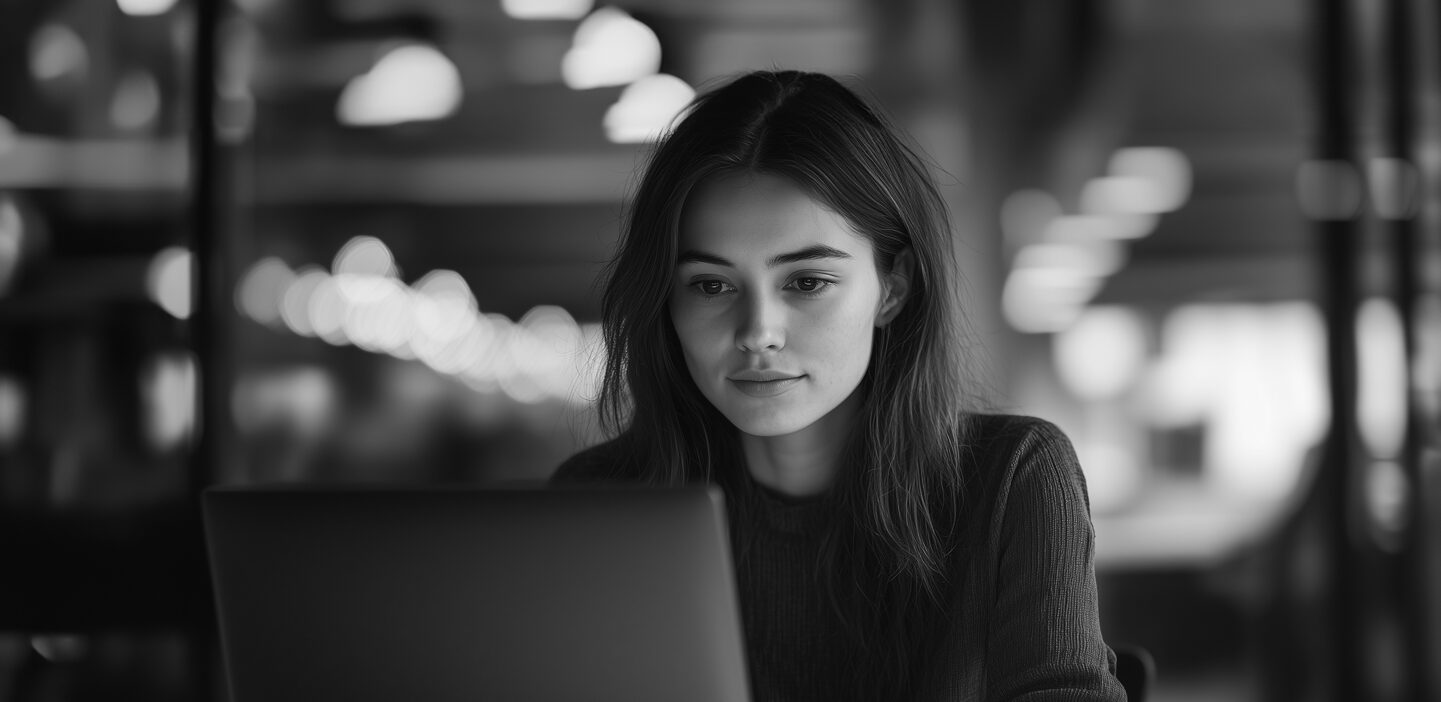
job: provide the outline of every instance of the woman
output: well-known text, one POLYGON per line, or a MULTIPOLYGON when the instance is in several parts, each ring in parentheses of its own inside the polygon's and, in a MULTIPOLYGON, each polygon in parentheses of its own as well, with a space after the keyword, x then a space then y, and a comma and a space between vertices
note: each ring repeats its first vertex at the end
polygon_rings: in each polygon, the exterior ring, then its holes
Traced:
POLYGON ((701 96, 654 153, 635 196, 603 297, 603 328, 609 357, 601 399, 602 418, 616 438, 574 456, 558 469, 555 481, 623 481, 665 485, 710 481, 727 495, 754 700, 855 700, 1125 699, 1098 624, 1091 531, 1085 485, 1069 443, 1053 426, 1035 419, 967 414, 962 404, 949 223, 926 168, 871 107, 829 76, 788 71, 752 73, 701 96))

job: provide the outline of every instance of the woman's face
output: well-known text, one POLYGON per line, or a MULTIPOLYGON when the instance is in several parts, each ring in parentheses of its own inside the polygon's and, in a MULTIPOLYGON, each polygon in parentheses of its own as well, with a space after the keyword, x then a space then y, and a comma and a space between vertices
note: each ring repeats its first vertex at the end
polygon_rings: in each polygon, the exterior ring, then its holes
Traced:
POLYGON ((845 218, 822 205, 786 178, 763 174, 734 174, 707 181, 691 195, 680 226, 675 281, 670 297, 670 312, 690 374, 705 397, 741 431, 754 436, 784 436, 803 430, 831 414, 854 394, 868 367, 875 327, 887 321, 899 303, 889 300, 893 281, 878 272, 871 242, 853 230, 845 218))

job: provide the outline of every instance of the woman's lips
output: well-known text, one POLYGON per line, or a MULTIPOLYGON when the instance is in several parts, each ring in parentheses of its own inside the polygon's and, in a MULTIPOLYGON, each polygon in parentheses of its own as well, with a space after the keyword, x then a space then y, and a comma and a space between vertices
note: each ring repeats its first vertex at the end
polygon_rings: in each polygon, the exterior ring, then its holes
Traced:
POLYGON ((783 393, 800 383, 806 376, 793 376, 768 380, 750 380, 733 377, 729 379, 741 393, 754 397, 772 397, 783 393))

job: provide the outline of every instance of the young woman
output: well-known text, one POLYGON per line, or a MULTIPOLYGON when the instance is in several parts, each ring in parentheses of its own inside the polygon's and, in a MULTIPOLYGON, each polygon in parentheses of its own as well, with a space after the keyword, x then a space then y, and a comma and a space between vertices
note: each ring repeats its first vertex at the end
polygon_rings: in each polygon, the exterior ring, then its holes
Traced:
POLYGON ((951 235, 944 205, 919 159, 876 112, 843 85, 821 74, 754 72, 701 96, 653 155, 635 196, 603 297, 603 328, 609 357, 601 401, 602 418, 616 438, 568 459, 556 472, 556 481, 625 481, 661 485, 710 482, 726 492, 754 696, 756 700, 1125 700, 1098 622, 1091 522, 1083 478, 1069 443, 1054 427, 1040 420, 966 412, 957 336, 951 235))

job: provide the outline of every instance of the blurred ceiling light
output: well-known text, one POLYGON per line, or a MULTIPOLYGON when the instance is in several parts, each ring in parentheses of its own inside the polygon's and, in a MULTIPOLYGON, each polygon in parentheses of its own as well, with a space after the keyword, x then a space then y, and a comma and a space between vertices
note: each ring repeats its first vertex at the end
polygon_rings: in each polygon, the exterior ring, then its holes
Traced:
POLYGON ((460 73, 454 63, 433 46, 410 44, 393 49, 380 58, 367 73, 352 79, 343 90, 337 106, 337 117, 341 123, 350 126, 387 126, 416 121, 440 120, 453 114, 458 110, 463 91, 460 73))
POLYGON ((1015 268, 1008 275, 1002 293, 1002 311, 1009 324, 1016 330, 1027 333, 1055 333, 1070 327, 1079 317, 1085 305, 1100 290, 1102 278, 1069 272, 1065 273, 1032 268, 1015 268))
POLYGON ((1355 331, 1358 357, 1357 419, 1361 436, 1372 457, 1387 460, 1399 458, 1405 435, 1407 408, 1407 362, 1403 322, 1395 304, 1386 298, 1374 297, 1363 302, 1357 314, 1355 331))
POLYGON ((154 75, 146 71, 133 70, 126 73, 117 85, 110 104, 109 115, 111 123, 121 131, 140 131, 154 124, 161 112, 161 94, 160 87, 154 75))
POLYGON ((1094 402, 1117 398, 1128 389, 1140 374, 1147 360, 1147 332, 1145 322, 1135 310, 1118 306, 1086 307, 1072 326, 1053 337, 1054 361, 1060 379, 1081 400, 1094 402))
POLYGON ((1126 253, 1123 247, 1114 241, 1094 241, 1057 242, 1034 244, 1024 247, 1018 252, 1013 262, 1013 269, 1031 269, 1041 273, 1055 273, 1061 275, 1077 275, 1087 277, 1103 277, 1114 274, 1124 266, 1126 253))
POLYGON ((1418 208, 1418 197, 1420 174, 1417 168, 1410 162, 1403 158, 1386 157, 1374 158, 1367 162, 1367 182, 1370 188, 1370 200, 1378 215, 1386 219, 1404 219, 1415 215, 1418 208))
POLYGON ((25 389, 17 378, 7 375, 0 375, 0 448, 8 448, 17 444, 24 432, 27 400, 25 389))
POLYGON ((674 76, 663 74, 642 77, 625 88, 617 102, 608 108, 603 122, 607 138, 614 143, 640 143, 658 140, 675 119, 689 104, 695 96, 695 90, 684 81, 674 76))
POLYGON ((1049 193, 1038 189, 1023 189, 1012 193, 1004 201, 1001 208, 1000 219, 1003 235, 1006 241, 1013 249, 1039 241, 1052 221, 1062 216, 1063 212, 1061 205, 1055 197, 1049 193))
POLYGON ((164 310, 178 319, 188 319, 192 311, 192 292, 193 258, 190 250, 179 247, 169 247, 157 253, 151 262, 147 272, 147 289, 151 298, 164 310))
POLYGON ((85 43, 73 29, 65 25, 51 23, 41 26, 33 35, 29 48, 29 65, 32 76, 41 83, 63 80, 82 80, 88 70, 89 54, 85 43))
POLYGON ((321 283, 329 278, 329 274, 320 268, 312 266, 297 271, 296 277, 286 289, 281 300, 281 316, 287 327, 293 332, 302 336, 315 336, 316 332, 310 322, 309 309, 310 300, 321 283))
POLYGON ((340 291, 350 302, 358 303, 379 299, 390 292, 387 279, 396 277, 397 271, 391 251, 380 240, 369 236, 357 236, 345 243, 333 260, 332 267, 340 291))
POLYGON ((650 28, 623 11, 612 7, 604 7, 594 12, 581 22, 575 33, 572 46, 562 60, 562 76, 566 86, 577 90, 629 84, 659 71, 661 60, 661 47, 658 37, 650 28))
POLYGON ((337 253, 332 262, 332 272, 336 275, 348 274, 369 275, 384 277, 396 275, 396 269, 392 253, 383 242, 373 236, 356 236, 345 243, 337 253))
POLYGON ((4 155, 15 148, 18 142, 18 131, 13 123, 3 117, 0 117, 0 156, 4 155))
POLYGON ((1083 215, 1065 215, 1051 220, 1046 227, 1042 237, 1045 241, 1078 243, 1136 239, 1144 237, 1154 230, 1158 219, 1156 215, 1142 214, 1085 214, 1083 215))
POLYGON ((1181 151, 1168 147, 1127 147, 1117 150, 1111 157, 1108 169, 1110 175, 1123 178, 1132 178, 1150 183, 1151 191, 1143 196, 1147 209, 1142 212, 1159 213, 1172 211, 1181 207, 1190 196, 1193 176, 1190 162, 1181 151))
POLYGON ((506 15, 514 19, 529 20, 569 20, 580 19, 590 12, 594 5, 594 0, 502 0, 501 5, 506 15))
POLYGON ((1355 167, 1347 161, 1334 159, 1330 160, 1312 160, 1302 163, 1298 169, 1296 179, 1296 191, 1299 207, 1306 217, 1321 221, 1350 219, 1359 212, 1362 201, 1362 187, 1360 175, 1355 167))
POLYGON ((1170 203, 1168 195, 1152 180, 1131 176, 1107 176, 1090 179, 1083 188, 1080 197, 1080 208, 1083 213, 1105 215, 1157 215, 1168 211, 1170 203))
POLYGON ((296 274, 280 258, 268 257, 253 264, 242 276, 235 295, 237 309, 252 320, 268 325, 275 325, 282 322, 281 310, 284 296, 296 279, 296 274))
POLYGON ((177 0, 116 0, 121 12, 131 16, 152 16, 164 14, 176 5, 177 0))

